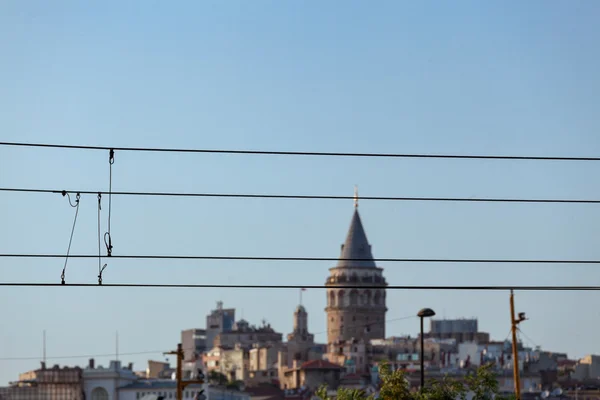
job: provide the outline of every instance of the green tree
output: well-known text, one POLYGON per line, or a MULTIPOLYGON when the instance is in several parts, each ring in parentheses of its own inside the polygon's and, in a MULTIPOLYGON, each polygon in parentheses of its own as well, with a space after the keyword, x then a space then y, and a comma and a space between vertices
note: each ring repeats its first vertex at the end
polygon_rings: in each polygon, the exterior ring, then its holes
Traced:
POLYGON ((221 385, 225 385, 229 382, 228 381, 227 377, 223 374, 215 370, 211 370, 208 375, 208 378, 209 382, 214 384, 221 385))
MULTIPOLYGON (((499 386, 495 375, 491 368, 491 365, 483 366, 465 377, 464 382, 447 377, 440 380, 429 380, 421 391, 411 391, 410 383, 402 370, 392 371, 389 365, 384 363, 379 368, 381 383, 378 399, 385 400, 465 400, 469 392, 473 394, 472 400, 511 400, 513 396, 502 398, 498 392, 499 386)), ((362 390, 342 389, 338 389, 336 400, 376 400, 374 395, 367 396, 362 390)), ((323 386, 315 393, 320 400, 333 400, 327 394, 327 386, 323 386)))

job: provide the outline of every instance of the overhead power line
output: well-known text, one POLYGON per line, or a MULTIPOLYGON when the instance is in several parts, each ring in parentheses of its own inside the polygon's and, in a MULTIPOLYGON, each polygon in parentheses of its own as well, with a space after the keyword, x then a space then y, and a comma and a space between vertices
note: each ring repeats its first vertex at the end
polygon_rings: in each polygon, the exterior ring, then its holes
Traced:
MULTIPOLYGON (((103 354, 74 355, 64 356, 60 356, 46 357, 46 359, 64 359, 87 358, 114 357, 116 353, 107 353, 103 354)), ((0 361, 17 361, 38 360, 42 358, 39 356, 29 356, 27 357, 0 357, 0 361)), ((123 353, 119 353, 120 356, 126 356, 165 353, 169 350, 154 350, 152 351, 146 351, 123 353)), ((345 329, 354 328, 367 327, 381 322, 379 320, 371 322, 347 325, 345 329)), ((388 323, 411 319, 416 319, 417 315, 407 315, 407 316, 395 318, 387 319, 383 322, 388 323)), ((312 332, 313 335, 327 334, 328 330, 323 330, 325 331, 312 332)), ((195 350, 195 346, 183 349, 186 350, 195 350)), ((340 329, 331 329, 334 331, 338 331, 340 329)))
MULTIPOLYGON (((112 254, 111 259, 164 259, 187 260, 220 260, 243 261, 354 261, 358 262, 365 261, 364 259, 350 258, 322 257, 278 257, 256 256, 211 256, 189 255, 116 255, 112 254)), ((375 258, 371 261, 380 262, 431 263, 492 263, 515 264, 600 264, 600 260, 538 259, 456 259, 434 258, 375 258)), ((65 258, 66 254, 29 254, 7 253, 0 253, 0 258, 65 258)), ((70 254, 68 258, 80 258, 84 259, 93 258, 98 258, 98 255, 86 254, 82 254, 74 255, 70 254)))
MULTIPOLYGON (((115 353, 107 353, 105 354, 83 355, 57 356, 51 357, 46 357, 46 359, 66 359, 85 358, 108 357, 115 357, 115 353)), ((18 361, 35 360, 39 360, 43 357, 37 356, 33 356, 31 357, 4 357, 0 358, 0 361, 18 361)), ((167 352, 164 350, 157 350, 153 351, 132 352, 128 353, 119 353, 119 356, 128 356, 150 354, 157 354, 167 352)))
MULTIPOLYGON (((243 284, 239 285, 231 284, 153 284, 131 283, 113 283, 109 284, 105 283, 101 285, 88 283, 69 283, 65 284, 55 283, 15 282, 0 282, 0 287, 104 287, 127 288, 205 288, 225 289, 227 288, 236 289, 326 289, 335 288, 335 286, 317 285, 253 285, 243 284)), ((507 291, 511 290, 520 291, 600 291, 600 286, 537 286, 517 285, 513 286, 499 285, 444 286, 418 285, 389 285, 380 287, 389 290, 430 290, 459 291, 463 290, 468 291, 507 291)), ((364 285, 344 285, 343 289, 365 289, 364 285)))
MULTIPOLYGON (((137 196, 180 197, 205 197, 228 198, 249 198, 272 199, 309 199, 332 200, 351 200, 356 198, 353 196, 329 195, 297 195, 275 194, 221 193, 166 192, 111 191, 111 195, 137 196)), ((381 196, 361 196, 359 200, 394 201, 421 201, 444 202, 495 202, 518 203, 559 203, 600 204, 600 200, 586 199, 538 199, 516 198, 484 198, 436 197, 415 197, 403 196, 399 197, 381 196)), ((78 193, 82 195, 99 195, 108 194, 109 192, 85 190, 67 190, 45 189, 21 188, 8 188, 2 187, 0 191, 7 192, 42 193, 62 194, 63 193, 78 193)))
MULTIPOLYGON (((312 333, 314 336, 319 335, 326 334, 330 331, 336 332, 344 330, 360 328, 365 328, 373 326, 381 323, 381 321, 373 320, 373 321, 362 323, 357 323, 345 325, 343 328, 339 328, 321 331, 312 333)), ((387 319, 383 322, 388 323, 401 321, 403 320, 416 319, 419 317, 416 315, 410 315, 406 316, 392 319, 387 319)))
POLYGON ((471 155, 449 154, 421 154, 399 153, 364 153, 342 152, 325 152, 291 151, 249 150, 217 149, 164 148, 132 147, 118 147, 52 144, 13 142, 0 142, 0 146, 36 147, 41 148, 53 148, 87 150, 105 150, 141 152, 161 152, 194 153, 232 154, 259 155, 302 156, 350 157, 406 158, 426 158, 449 159, 484 159, 507 160, 570 161, 600 161, 600 157, 544 156, 520 156, 498 155, 471 155))
POLYGON ((531 339, 531 338, 522 331, 522 329, 518 328, 517 328, 520 333, 532 344, 534 348, 539 346, 531 339))

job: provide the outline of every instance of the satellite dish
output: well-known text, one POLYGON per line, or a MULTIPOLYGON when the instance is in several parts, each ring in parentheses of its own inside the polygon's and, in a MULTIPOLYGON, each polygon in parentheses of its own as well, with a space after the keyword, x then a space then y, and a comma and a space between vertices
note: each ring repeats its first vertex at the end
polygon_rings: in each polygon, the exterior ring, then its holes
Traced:
POLYGON ((541 397, 542 399, 546 399, 550 396, 550 392, 546 390, 547 391, 545 391, 541 393, 541 397))

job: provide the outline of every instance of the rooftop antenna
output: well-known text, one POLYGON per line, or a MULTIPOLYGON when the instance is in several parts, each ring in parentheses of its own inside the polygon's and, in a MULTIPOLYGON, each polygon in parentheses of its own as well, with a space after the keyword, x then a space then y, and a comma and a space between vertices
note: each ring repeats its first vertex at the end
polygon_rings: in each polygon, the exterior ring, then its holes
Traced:
POLYGON ((43 330, 43 362, 46 363, 46 330, 43 330))
POLYGON ((116 331, 116 338, 115 342, 116 348, 116 361, 119 361, 119 338, 118 331, 116 331))
POLYGON ((354 190, 354 206, 356 210, 358 207, 358 202, 359 198, 358 191, 358 187, 359 186, 355 185, 354 190))

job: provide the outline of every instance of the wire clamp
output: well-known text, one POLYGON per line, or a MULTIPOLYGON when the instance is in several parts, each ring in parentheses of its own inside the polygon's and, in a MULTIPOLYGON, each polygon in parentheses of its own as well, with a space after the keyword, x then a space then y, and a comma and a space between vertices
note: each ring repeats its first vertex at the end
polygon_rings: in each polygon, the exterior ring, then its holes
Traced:
POLYGON ((102 274, 104 270, 107 266, 107 264, 104 264, 100 270, 99 272, 98 279, 98 284, 101 285, 102 285, 102 274))

